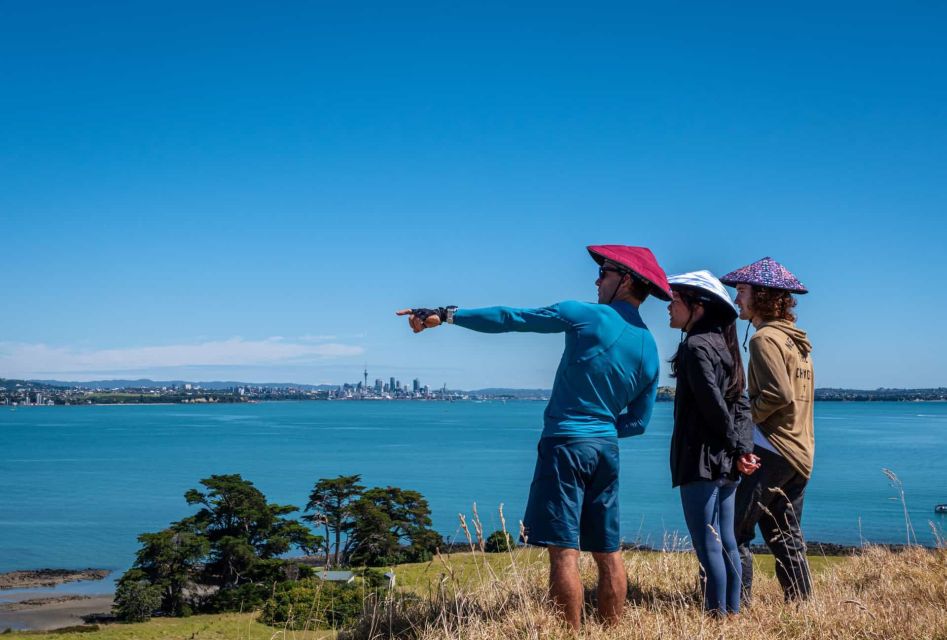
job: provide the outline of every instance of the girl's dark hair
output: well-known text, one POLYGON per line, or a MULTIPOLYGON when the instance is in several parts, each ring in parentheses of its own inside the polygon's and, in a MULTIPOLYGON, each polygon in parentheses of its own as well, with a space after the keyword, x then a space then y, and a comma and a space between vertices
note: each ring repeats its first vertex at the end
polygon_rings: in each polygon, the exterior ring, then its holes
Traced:
MULTIPOLYGON (((723 309, 721 305, 713 304, 704 304, 704 314, 701 318, 691 329, 707 327, 720 327, 727 349, 731 356, 733 364, 730 383, 724 394, 724 398, 728 404, 737 400, 744 391, 746 381, 740 349, 735 320, 730 321, 728 312, 723 309)), ((687 291, 678 290, 677 292, 686 306, 691 310, 697 304, 703 304, 687 291)), ((683 344, 683 338, 675 354, 669 361, 671 368, 671 377, 677 377, 677 370, 683 344)))
POLYGON ((733 361, 733 370, 731 376, 731 383, 725 393, 725 400, 729 403, 733 403, 743 394, 746 382, 738 336, 736 326, 736 322, 732 321, 724 326, 722 331, 725 343, 733 361))
MULTIPOLYGON (((681 340, 675 353, 669 360, 670 368, 670 377, 676 378, 678 373, 678 364, 681 356, 684 339, 683 330, 681 340)), ((678 294, 681 300, 690 311, 693 312, 694 306, 699 303, 690 292, 685 289, 676 289, 674 292, 678 294)))

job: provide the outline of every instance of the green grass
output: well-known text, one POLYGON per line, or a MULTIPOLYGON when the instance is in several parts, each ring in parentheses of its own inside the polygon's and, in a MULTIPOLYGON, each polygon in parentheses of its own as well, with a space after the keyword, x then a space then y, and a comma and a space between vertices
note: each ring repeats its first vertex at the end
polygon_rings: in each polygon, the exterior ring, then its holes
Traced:
MULTIPOLYGON (((849 556, 831 556, 809 555, 807 558, 811 572, 818 574, 824 573, 836 566, 847 561, 849 556)), ((772 555, 764 554, 754 554, 754 572, 759 571, 770 577, 775 576, 775 560, 772 555)))
POLYGON ((396 585, 400 590, 414 592, 424 596, 430 594, 444 576, 452 577, 453 584, 462 586, 480 584, 483 580, 491 578, 491 570, 498 575, 506 573, 515 561, 518 567, 546 561, 547 554, 543 549, 533 548, 516 549, 512 556, 508 553, 473 554, 466 552, 440 556, 429 562, 405 564, 395 567, 396 585))
POLYGON ((61 640, 326 640, 335 638, 335 631, 298 631, 277 629, 255 622, 256 614, 238 614, 198 615, 185 618, 156 618, 146 623, 101 625, 98 631, 84 632, 16 632, 0 635, 4 639, 34 638, 46 636, 61 640))

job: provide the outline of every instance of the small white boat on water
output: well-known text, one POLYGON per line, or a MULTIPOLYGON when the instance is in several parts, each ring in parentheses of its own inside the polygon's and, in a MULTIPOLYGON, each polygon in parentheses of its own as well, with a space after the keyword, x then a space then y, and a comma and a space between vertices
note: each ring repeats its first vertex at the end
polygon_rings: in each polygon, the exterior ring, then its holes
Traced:
POLYGON ((943 514, 947 514, 947 504, 937 504, 934 509, 935 513, 943 514))

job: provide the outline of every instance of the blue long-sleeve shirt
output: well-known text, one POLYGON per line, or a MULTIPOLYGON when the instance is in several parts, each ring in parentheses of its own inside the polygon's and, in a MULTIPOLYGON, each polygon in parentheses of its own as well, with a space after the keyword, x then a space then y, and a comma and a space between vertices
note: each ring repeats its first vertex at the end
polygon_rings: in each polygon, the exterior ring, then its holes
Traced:
POLYGON ((565 333, 565 348, 556 375, 550 399, 545 411, 543 437, 561 436, 577 438, 627 436, 641 433, 649 421, 657 391, 659 364, 657 349, 653 337, 633 305, 620 301, 610 305, 570 301, 566 301, 546 307, 533 309, 498 307, 456 310, 453 324, 480 332, 491 333, 514 332, 565 333))

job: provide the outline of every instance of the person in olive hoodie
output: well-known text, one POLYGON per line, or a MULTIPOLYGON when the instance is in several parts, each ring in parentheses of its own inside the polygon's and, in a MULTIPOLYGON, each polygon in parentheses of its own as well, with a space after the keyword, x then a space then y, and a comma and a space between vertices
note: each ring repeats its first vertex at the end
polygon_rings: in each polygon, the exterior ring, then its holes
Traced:
POLYGON ((749 320, 756 330, 749 347, 748 388, 754 431, 754 453, 761 458, 761 470, 741 484, 737 492, 736 535, 742 562, 744 601, 749 602, 752 590, 752 556, 750 548, 757 526, 776 559, 776 574, 787 600, 809 598, 812 587, 801 523, 805 490, 812 472, 814 453, 814 381, 811 345, 805 332, 795 326, 793 293, 804 294, 808 291, 790 271, 768 257, 723 276, 721 280, 739 291, 736 301, 742 319, 749 320))
POLYGON ((697 271, 667 278, 674 295, 669 306, 670 327, 682 329, 682 340, 671 364, 676 386, 670 460, 673 487, 679 486, 686 524, 702 569, 705 610, 716 615, 739 613, 741 596, 741 564, 734 532, 735 495, 741 468, 751 473, 757 466, 752 454, 752 427, 744 387, 745 379, 735 326, 737 312, 722 283, 708 271, 697 271))

